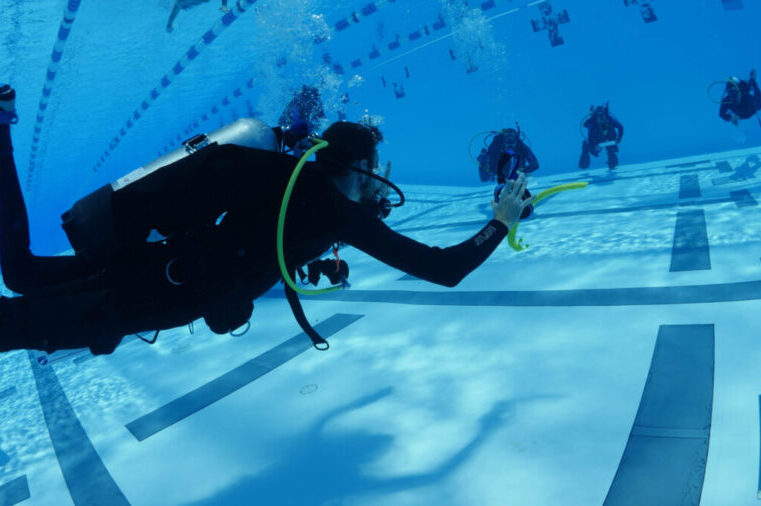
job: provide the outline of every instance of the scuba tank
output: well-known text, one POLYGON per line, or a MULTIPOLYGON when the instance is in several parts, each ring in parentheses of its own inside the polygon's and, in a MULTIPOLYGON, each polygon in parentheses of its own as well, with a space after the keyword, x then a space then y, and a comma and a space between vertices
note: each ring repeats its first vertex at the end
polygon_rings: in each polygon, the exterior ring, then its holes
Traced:
POLYGON ((271 151, 278 151, 278 142, 275 132, 261 120, 249 118, 241 118, 208 134, 197 135, 183 142, 181 147, 135 170, 113 182, 102 187, 79 200, 67 211, 62 215, 62 226, 76 254, 97 265, 101 266, 107 263, 118 246, 117 234, 115 228, 112 201, 115 193, 159 170, 198 151, 204 147, 215 144, 232 144, 271 151))

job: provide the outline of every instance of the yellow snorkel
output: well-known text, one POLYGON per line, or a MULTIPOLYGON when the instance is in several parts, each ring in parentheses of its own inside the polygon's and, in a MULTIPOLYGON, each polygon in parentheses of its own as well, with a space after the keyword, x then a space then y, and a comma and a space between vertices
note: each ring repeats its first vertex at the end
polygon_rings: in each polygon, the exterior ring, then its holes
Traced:
MULTIPOLYGON (((557 193, 568 190, 585 188, 590 183, 586 182, 580 182, 576 183, 570 183, 558 185, 541 192, 534 197, 531 203, 533 206, 545 198, 557 193)), ((523 244, 522 237, 516 241, 516 235, 519 223, 518 220, 508 232, 507 241, 510 246, 516 251, 522 251, 530 246, 527 244, 523 244)))

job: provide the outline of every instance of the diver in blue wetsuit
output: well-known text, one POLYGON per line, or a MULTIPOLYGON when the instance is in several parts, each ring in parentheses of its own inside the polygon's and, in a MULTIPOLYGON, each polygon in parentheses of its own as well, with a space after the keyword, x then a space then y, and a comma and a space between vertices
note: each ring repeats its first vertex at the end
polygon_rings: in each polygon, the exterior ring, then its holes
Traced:
POLYGON ((756 80, 756 72, 754 68, 750 74, 750 78, 747 82, 735 77, 728 78, 724 94, 722 98, 719 112, 719 116, 724 120, 732 123, 737 126, 740 119, 748 119, 757 114, 761 108, 761 92, 756 80))
POLYGON ((607 164, 610 169, 615 169, 618 164, 618 156, 617 158, 618 147, 623 135, 623 125, 614 117, 610 114, 607 102, 604 106, 590 107, 591 113, 587 119, 583 122, 583 127, 587 129, 587 138, 583 141, 582 148, 582 152, 579 161, 579 168, 586 169, 590 166, 590 155, 597 157, 601 151, 603 144, 607 152, 607 164))
POLYGON ((278 122, 284 133, 284 139, 285 145, 293 150, 292 155, 299 156, 312 145, 305 139, 318 130, 321 124, 326 118, 319 90, 313 86, 302 85, 301 89, 295 93, 282 112, 278 122))
MULTIPOLYGON (((74 256, 41 257, 31 253, 27 212, 15 167, 10 127, 16 120, 14 90, 0 84, 0 266, 5 285, 21 296, 0 298, 0 352, 21 349, 51 351, 89 347, 94 354, 112 353, 125 335, 178 327, 203 317, 211 331, 224 334, 245 324, 252 316, 253 301, 276 285, 284 276, 311 262, 337 243, 349 244, 385 263, 417 277, 452 288, 493 253, 530 202, 522 197, 526 186, 525 175, 509 181, 492 204, 494 217, 473 236, 458 244, 441 248, 417 242, 390 229, 378 214, 361 203, 366 191, 377 189, 366 178, 376 179, 378 133, 358 123, 336 122, 321 135, 328 145, 317 152, 315 162, 306 162, 287 202, 284 236, 278 241, 278 216, 299 159, 277 151, 275 133, 260 121, 260 147, 211 143, 182 158, 137 177, 108 184, 76 202, 63 216, 63 226, 74 249, 74 256), (279 250, 286 266, 281 270, 279 250)), ((293 289, 286 285, 285 293, 298 322, 317 347, 320 337, 310 328, 293 289)), ((349 273, 336 261, 335 280, 349 273)))

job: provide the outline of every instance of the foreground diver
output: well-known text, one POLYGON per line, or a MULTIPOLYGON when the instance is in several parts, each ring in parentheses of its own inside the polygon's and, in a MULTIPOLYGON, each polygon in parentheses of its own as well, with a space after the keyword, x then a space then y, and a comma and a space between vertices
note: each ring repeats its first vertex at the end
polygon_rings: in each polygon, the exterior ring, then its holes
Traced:
MULTIPOLYGON (((111 354, 126 335, 181 326, 203 317, 211 330, 223 334, 244 325, 252 317, 253 301, 277 284, 282 276, 278 261, 278 211, 297 159, 287 154, 229 144, 212 144, 123 186, 108 185, 80 200, 67 215, 85 201, 107 197, 98 207, 104 212, 85 214, 80 231, 100 230, 106 233, 83 233, 72 241, 72 223, 63 222, 75 250, 74 256, 41 257, 31 254, 28 221, 12 153, 10 124, 16 121, 13 89, 0 86, 0 266, 6 286, 22 296, 0 299, 0 351, 35 349, 47 352, 88 347, 95 354, 111 354)), ((524 175, 509 183, 492 205, 495 216, 473 237, 447 248, 430 247, 392 231, 380 218, 359 204, 367 173, 377 164, 377 139, 370 129, 355 123, 341 122, 331 125, 322 136, 330 144, 318 152, 316 162, 307 162, 293 189, 285 224, 282 250, 288 273, 316 258, 337 242, 349 244, 387 264, 422 279, 452 288, 490 256, 530 202, 522 197, 526 184, 524 175)))
MULTIPOLYGON (((728 121, 737 126, 740 119, 749 119, 761 110, 761 92, 756 81, 756 71, 752 68, 749 81, 743 81, 736 77, 730 77, 727 81, 724 94, 721 101, 719 115, 723 120, 728 121)), ((759 122, 761 125, 761 118, 759 122)))
POLYGON ((610 170, 615 169, 618 164, 618 156, 617 158, 618 147, 623 135, 623 125, 614 117, 610 114, 607 102, 604 106, 590 107, 591 113, 587 119, 583 122, 583 127, 587 129, 587 137, 582 144, 582 152, 579 161, 579 168, 586 169, 590 166, 590 154, 596 157, 600 154, 603 145, 607 152, 607 164, 610 170))
POLYGON ((486 182, 496 180, 500 184, 505 183, 511 171, 505 167, 511 167, 505 161, 506 156, 514 157, 512 167, 523 173, 530 173, 536 171, 539 167, 538 160, 530 148, 520 139, 520 130, 518 126, 518 129, 510 128, 495 132, 489 146, 482 149, 477 159, 481 181, 486 182))

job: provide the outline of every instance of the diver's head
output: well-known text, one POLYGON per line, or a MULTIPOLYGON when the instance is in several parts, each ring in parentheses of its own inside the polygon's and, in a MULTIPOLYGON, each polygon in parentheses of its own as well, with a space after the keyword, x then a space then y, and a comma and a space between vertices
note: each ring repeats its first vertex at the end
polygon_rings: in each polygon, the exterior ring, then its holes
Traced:
POLYGON ((380 131, 375 127, 370 128, 358 123, 341 121, 334 123, 323 132, 322 138, 330 144, 316 153, 316 158, 328 171, 337 187, 350 199, 358 202, 362 197, 369 177, 354 171, 350 168, 372 171, 378 164, 377 144, 380 137, 380 131))
POLYGON ((740 90, 739 86, 741 81, 738 77, 733 76, 728 78, 725 88, 725 97, 731 100, 740 100, 740 90))
POLYGON ((513 128, 509 128, 504 130, 503 131, 505 142, 507 147, 513 147, 518 144, 519 139, 519 135, 517 130, 513 128))

